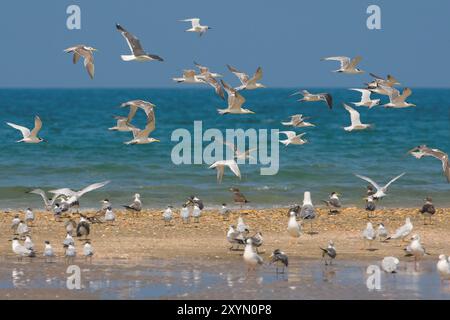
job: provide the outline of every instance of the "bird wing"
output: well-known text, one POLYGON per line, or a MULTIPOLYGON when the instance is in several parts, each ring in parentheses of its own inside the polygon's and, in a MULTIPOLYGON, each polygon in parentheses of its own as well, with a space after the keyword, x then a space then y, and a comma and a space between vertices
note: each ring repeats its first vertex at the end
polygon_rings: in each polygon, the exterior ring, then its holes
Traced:
POLYGON ((209 68, 201 65, 194 61, 194 65, 199 69, 201 74, 208 73, 209 73, 209 68))
POLYGON ((404 175, 406 174, 404 173, 401 174, 394 178, 386 184, 383 188, 385 190, 394 182, 398 179, 404 175))
POLYGON ((327 104, 330 110, 331 109, 332 109, 333 104, 333 100, 331 95, 327 93, 321 93, 319 94, 320 98, 324 99, 327 104))
POLYGON ((344 107, 350 114, 351 122, 352 126, 356 125, 361 124, 360 117, 360 113, 348 105, 344 103, 343 102, 344 107))
POLYGON ((255 83, 260 80, 261 80, 263 76, 263 72, 261 67, 258 67, 254 75, 249 81, 250 82, 255 83))
POLYGON ((42 189, 35 189, 31 191, 29 191, 29 193, 36 194, 41 196, 46 206, 50 205, 49 204, 49 202, 45 193, 42 189))
POLYGON ((39 116, 35 116, 35 125, 32 131, 31 130, 30 136, 37 137, 38 134, 42 127, 42 122, 39 116))
POLYGON ((11 123, 7 122, 7 126, 8 125, 13 128, 20 131, 22 134, 23 138, 26 138, 30 136, 31 134, 30 130, 28 128, 11 123))
POLYGON ((203 76, 204 81, 205 81, 211 86, 215 89, 216 94, 221 98, 224 99, 224 92, 222 87, 217 80, 213 77, 212 77, 210 73, 205 73, 203 76))
POLYGON ((140 41, 137 37, 125 30, 121 25, 117 24, 116 25, 117 30, 121 33, 126 40, 130 49, 134 56, 138 56, 146 54, 141 45, 140 41))
POLYGON ((183 76, 185 79, 188 78, 194 78, 195 76, 195 70, 184 70, 183 72, 183 76))
POLYGON ((409 88, 405 88, 402 93, 399 97, 400 100, 401 98, 403 102, 404 101, 412 94, 412 90, 409 88))
POLYGON ((249 80, 249 76, 246 74, 229 65, 227 65, 228 69, 237 77, 244 86, 249 80))
POLYGON ((240 110, 243 104, 245 103, 246 99, 237 91, 235 91, 234 95, 234 99, 232 99, 232 102, 230 106, 229 104, 229 108, 232 110, 240 110))
POLYGON ((156 121, 153 109, 148 113, 147 118, 147 122, 146 127, 138 132, 136 137, 139 138, 144 138, 148 137, 150 133, 154 131, 156 127, 156 121))
POLYGON ((200 25, 200 19, 198 18, 193 18, 189 19, 185 19, 180 21, 187 22, 191 22, 193 28, 199 27, 200 25))
POLYGON ((81 190, 82 191, 77 192, 77 196, 80 197, 86 193, 87 193, 94 190, 98 189, 110 183, 110 181, 103 181, 105 182, 95 183, 90 185, 81 190))
POLYGON ((353 58, 348 66, 350 68, 355 68, 358 63, 362 60, 362 57, 360 56, 356 56, 358 57, 353 58))
POLYGON ((329 61, 339 61, 341 65, 341 68, 343 68, 347 67, 350 63, 350 59, 349 57, 341 56, 337 56, 333 57, 327 57, 322 59, 322 60, 329 61))
POLYGON ((50 190, 49 193, 52 193, 56 195, 63 195, 67 197, 71 197, 76 195, 76 192, 68 188, 61 188, 63 189, 50 190))
POLYGON ((289 140, 295 137, 296 137, 296 133, 293 131, 281 131, 278 133, 285 134, 289 140))
POLYGON ((371 91, 367 89, 363 89, 353 88, 349 90, 351 90, 360 92, 362 94, 361 98, 361 102, 366 102, 370 101, 371 91))
POLYGON ((241 174, 238 165, 235 160, 225 160, 225 165, 227 165, 230 169, 237 177, 241 178, 241 174))
POLYGON ((367 177, 361 175, 357 175, 356 173, 356 176, 368 182, 374 186, 377 190, 380 190, 381 189, 379 185, 371 179, 367 177))

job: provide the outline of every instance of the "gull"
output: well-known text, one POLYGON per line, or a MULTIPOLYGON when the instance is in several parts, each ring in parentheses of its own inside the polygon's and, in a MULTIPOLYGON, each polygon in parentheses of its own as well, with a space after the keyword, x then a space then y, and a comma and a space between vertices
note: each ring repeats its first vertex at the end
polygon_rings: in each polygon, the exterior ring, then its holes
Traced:
POLYGON ((172 209, 173 207, 169 205, 165 211, 163 213, 163 219, 165 223, 166 226, 171 224, 172 218, 173 218, 173 214, 172 209))
POLYGON ((44 244, 45 247, 44 248, 43 256, 45 257, 46 261, 47 262, 51 262, 51 258, 53 258, 55 256, 54 251, 49 241, 45 241, 44 244))
POLYGON ((324 259, 325 265, 332 264, 332 261, 336 258, 337 254, 336 249, 332 240, 329 240, 327 248, 320 248, 322 251, 322 258, 324 259))
POLYGON ((255 251, 253 247, 253 244, 251 239, 247 239, 246 241, 246 245, 244 250, 243 259, 246 264, 249 272, 251 269, 255 270, 257 265, 261 265, 263 264, 263 260, 255 251))
POLYGON ((63 242, 63 245, 74 245, 74 240, 70 233, 68 233, 67 232, 66 237, 63 242))
POLYGON ((444 254, 440 254, 442 255, 439 255, 439 260, 436 265, 436 267, 441 279, 441 281, 450 279, 450 268, 449 259, 444 254))
POLYGON ((132 55, 122 55, 121 58, 124 61, 137 61, 141 62, 158 60, 156 61, 165 61, 157 55, 146 53, 143 49, 139 39, 135 36, 127 31, 120 25, 116 23, 116 28, 122 35, 125 38, 132 53, 132 55))
POLYGON ((109 128, 108 130, 112 131, 127 132, 132 131, 137 128, 136 127, 128 122, 128 118, 126 117, 117 116, 113 117, 117 120, 117 122, 116 126, 109 128))
POLYGON ((417 258, 425 256, 423 255, 428 255, 424 246, 421 244, 419 235, 416 234, 411 237, 411 241, 409 245, 405 248, 406 254, 406 256, 414 256, 415 263, 417 263, 417 258))
POLYGON ((379 225, 377 229, 376 236, 376 237, 380 239, 380 241, 385 240, 388 236, 388 232, 383 223, 379 223, 379 225))
POLYGON ((35 218, 35 216, 31 208, 27 208, 26 212, 25 213, 25 222, 28 224, 32 224, 34 222, 35 218))
POLYGON ((429 224, 432 224, 431 221, 432 216, 436 213, 436 210, 432 202, 432 198, 430 197, 426 197, 424 201, 425 201, 425 203, 419 211, 424 217, 424 225, 426 224, 425 222, 425 218, 428 217, 429 219, 429 224))
POLYGON ((390 102, 384 105, 384 107, 389 108, 404 108, 413 107, 417 105, 410 103, 406 102, 406 99, 412 94, 412 90, 409 88, 405 88, 401 94, 400 95, 400 91, 395 88, 394 88, 383 86, 380 87, 384 89, 388 92, 388 94, 390 102))
POLYGON ((57 196, 63 195, 63 196, 67 197, 67 201, 70 207, 71 206, 75 206, 79 205, 79 200, 83 195, 87 193, 103 187, 109 183, 111 182, 109 181, 103 181, 105 182, 95 183, 90 185, 84 188, 79 191, 74 191, 68 188, 65 188, 48 191, 51 193, 56 195, 57 196))
POLYGON ((291 126, 300 128, 301 127, 315 127, 315 125, 311 123, 304 121, 309 118, 304 118, 302 114, 291 115, 291 120, 288 122, 282 122, 280 123, 286 126, 291 126))
POLYGON ((215 78, 219 78, 223 76, 222 75, 217 73, 211 72, 210 72, 209 68, 199 64, 198 63, 194 61, 194 65, 200 70, 200 77, 206 74, 210 74, 211 76, 215 78))
POLYGON ((254 112, 248 109, 242 108, 242 106, 245 102, 246 101, 244 97, 235 89, 231 87, 226 83, 222 80, 221 81, 221 82, 228 96, 227 103, 228 101, 228 105, 226 109, 219 109, 217 110, 220 115, 227 114, 254 114, 254 112))
POLYGON ((115 216, 114 212, 113 212, 111 207, 109 207, 106 209, 105 216, 105 221, 111 223, 113 223, 115 220, 115 216))
POLYGON ((227 233, 227 240, 231 245, 232 246, 228 249, 231 250, 235 250, 235 245, 237 245, 237 248, 238 250, 240 245, 245 245, 245 239, 242 233, 236 230, 234 225, 231 225, 227 233))
POLYGON ((355 175, 358 177, 370 183, 377 191, 373 196, 374 199, 380 199, 386 196, 387 188, 394 182, 405 174, 406 173, 402 173, 388 182, 385 186, 381 187, 371 179, 367 177, 360 175, 355 175))
POLYGON ((358 63, 362 60, 362 56, 358 56, 352 59, 348 57, 342 56, 339 56, 335 57, 329 57, 323 58, 320 60, 325 61, 339 61, 340 63, 340 68, 337 70, 332 71, 335 72, 351 74, 357 74, 364 73, 364 71, 356 67, 358 63))
POLYGON ((134 196, 134 201, 129 205, 124 205, 123 207, 130 211, 134 212, 135 214, 139 213, 142 209, 142 203, 140 199, 140 194, 136 193, 134 196))
POLYGON ((368 218, 370 218, 370 212, 371 212, 375 211, 376 207, 376 206, 373 195, 369 195, 366 199, 366 204, 365 209, 367 212, 368 218))
POLYGON ((65 250, 65 260, 66 264, 74 263, 73 262, 76 256, 76 250, 74 246, 75 245, 69 244, 71 245, 65 245, 63 246, 65 250))
POLYGON ((139 129, 133 129, 132 131, 133 135, 133 139, 126 142, 124 142, 124 144, 129 145, 137 145, 148 144, 156 142, 160 142, 160 140, 148 136, 155 130, 156 126, 156 122, 155 117, 153 109, 148 115, 147 118, 147 122, 145 127, 143 130, 139 129))
POLYGON ((24 246, 19 243, 19 239, 18 238, 14 238, 12 241, 12 250, 17 256, 18 254, 18 260, 21 261, 22 261, 23 257, 35 257, 35 252, 32 250, 28 249, 24 246))
POLYGON ((92 258, 94 254, 94 250, 90 242, 89 241, 85 243, 83 249, 83 254, 86 260, 89 260, 90 263, 92 263, 92 258))
POLYGON ((287 268, 289 263, 288 262, 288 256, 283 252, 279 249, 275 249, 271 255, 271 264, 276 263, 276 272, 278 275, 278 270, 280 263, 282 267, 282 269, 281 273, 283 273, 285 272, 285 268, 287 268))
POLYGON ((420 145, 407 152, 416 158, 420 159, 425 156, 430 156, 435 158, 441 161, 444 174, 448 182, 450 183, 450 172, 449 155, 438 149, 436 149, 430 148, 425 145, 420 145))
POLYGON ((363 89, 353 88, 349 90, 351 90, 360 92, 362 94, 360 102, 352 102, 355 106, 359 106, 368 107, 369 109, 380 104, 381 99, 373 99, 373 101, 370 97, 371 95, 371 91, 367 89, 363 89))
POLYGON ((184 223, 189 223, 189 214, 190 216, 189 207, 188 209, 187 204, 183 204, 182 207, 182 209, 180 211, 180 215, 184 223))
POLYGON ((201 214, 201 210, 197 204, 194 204, 194 206, 192 212, 192 216, 194 219, 194 223, 199 223, 199 221, 201 214))
POLYGON ((310 232, 308 232, 312 235, 313 234, 312 227, 313 221, 316 217, 316 213, 311 199, 311 194, 308 190, 304 192, 304 197, 303 202, 300 213, 300 217, 304 220, 309 220, 310 222, 310 232))
POLYGON ((388 240, 393 239, 397 239, 401 238, 401 239, 405 240, 406 237, 411 233, 413 229, 413 225, 409 217, 407 217, 405 221, 405 224, 398 228, 393 235, 385 239, 388 240))
POLYGON ((231 210, 227 208, 227 207, 226 203, 223 203, 221 209, 220 208, 219 212, 222 217, 224 221, 228 221, 229 219, 229 215, 231 214, 231 210))
POLYGON ((7 122, 7 125, 15 129, 20 131, 23 137, 23 138, 15 142, 22 142, 26 143, 35 144, 42 142, 46 142, 47 141, 37 136, 42 127, 42 122, 39 116, 35 116, 35 125, 32 131, 25 127, 17 125, 13 123, 7 122))
POLYGON ((81 237, 84 236, 86 241, 90 233, 90 225, 89 223, 84 216, 81 216, 81 217, 76 229, 76 233, 77 237, 81 237))
POLYGON ((287 229, 290 236, 290 237, 295 238, 299 238, 301 234, 301 225, 297 222, 295 212, 291 211, 287 229))
POLYGON ((223 178, 225 167, 228 167, 237 177, 241 178, 241 174, 238 165, 234 159, 231 160, 223 160, 217 161, 210 166, 209 169, 216 169, 217 171, 217 180, 220 184, 221 183, 223 178))
POLYGON ((286 146, 287 146, 291 144, 296 145, 302 145, 307 143, 309 141, 301 138, 307 133, 302 133, 298 135, 297 135, 295 131, 280 131, 279 134, 285 134, 287 137, 287 139, 278 141, 286 146))
POLYGON ((381 263, 382 268, 385 272, 390 273, 396 273, 397 268, 399 263, 400 262, 398 258, 390 256, 386 257, 384 257, 381 263))
POLYGON ((194 32, 198 33, 200 37, 210 29, 212 29, 211 27, 204 25, 200 25, 200 18, 191 18, 187 19, 179 20, 179 22, 190 22, 191 24, 191 28, 184 31, 187 32, 194 32))
POLYGON ((258 83, 258 81, 262 79, 263 74, 262 69, 261 67, 258 67, 253 77, 251 78, 246 74, 229 65, 227 65, 227 67, 240 81, 242 85, 234 89, 238 90, 236 91, 245 90, 253 90, 259 88, 264 88, 266 87, 262 84, 258 83))
POLYGON ((292 96, 300 94, 303 95, 303 99, 297 100, 300 102, 315 102, 322 101, 326 102, 326 103, 330 110, 332 109, 333 105, 333 100, 332 96, 328 93, 321 93, 313 94, 307 91, 307 90, 304 90, 296 92, 295 93, 290 96, 292 96))
POLYGON ((127 122, 130 123, 134 117, 138 109, 142 109, 145 113, 147 117, 153 113, 156 106, 152 103, 147 101, 141 100, 132 100, 121 104, 121 108, 129 107, 130 109, 127 119, 127 122))
POLYGON ((366 227, 364 231, 363 230, 364 245, 364 247, 367 241, 369 244, 368 250, 372 249, 371 248, 371 242, 376 239, 374 238, 376 237, 374 228, 373 227, 371 222, 368 222, 366 227))
POLYGON ((351 125, 343 128, 345 131, 350 132, 356 130, 364 130, 369 128, 372 126, 369 124, 365 124, 361 123, 360 117, 360 113, 348 105, 344 103, 343 104, 344 108, 350 113, 351 125))
POLYGON ((76 64, 82 56, 84 59, 84 65, 91 79, 95 78, 94 77, 95 70, 93 53, 98 50, 92 47, 84 45, 78 45, 65 49, 64 52, 69 53, 73 53, 73 64, 76 64))
POLYGON ((330 209, 330 214, 336 214, 339 212, 339 208, 341 208, 341 203, 338 196, 339 196, 339 194, 335 192, 332 192, 330 195, 328 200, 323 200, 323 201, 330 209))
POLYGON ((240 191, 238 188, 233 187, 229 189, 233 194, 233 199, 235 204, 239 204, 241 207, 241 209, 243 205, 249 202, 246 198, 240 191))
POLYGON ((190 69, 188 70, 184 70, 183 73, 182 77, 174 78, 172 80, 178 83, 197 84, 203 84, 205 83, 204 79, 199 77, 195 72, 195 70, 190 69))
POLYGON ((44 202, 45 208, 47 211, 51 211, 53 208, 58 198, 58 196, 54 196, 53 198, 48 198, 45 192, 41 189, 34 189, 34 190, 27 192, 29 193, 36 194, 41 196, 44 202))

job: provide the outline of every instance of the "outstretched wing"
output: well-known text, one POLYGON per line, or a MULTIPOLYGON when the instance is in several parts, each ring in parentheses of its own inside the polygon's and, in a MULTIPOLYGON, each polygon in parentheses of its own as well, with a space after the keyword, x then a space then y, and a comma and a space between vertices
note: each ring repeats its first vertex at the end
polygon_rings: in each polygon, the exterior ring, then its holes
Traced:
POLYGON ((30 135, 36 137, 37 137, 38 134, 42 127, 42 122, 39 116, 35 116, 35 125, 30 135))
POLYGON ((249 76, 246 74, 229 65, 227 65, 228 69, 237 77, 244 86, 249 80, 249 76))
POLYGON ((117 24, 116 25, 117 30, 121 33, 126 40, 131 51, 135 56, 145 55, 146 54, 141 45, 140 41, 137 37, 125 30, 121 25, 117 24))
POLYGON ((29 129, 25 127, 21 126, 11 123, 7 122, 7 126, 8 125, 13 128, 20 131, 22 134, 23 138, 25 138, 29 137, 31 133, 29 129))
POLYGON ((82 191, 77 192, 77 196, 80 197, 84 194, 89 192, 100 188, 111 182, 109 181, 105 181, 103 182, 92 184, 88 186, 81 190, 82 191))
POLYGON ((356 174, 356 176, 368 182, 374 186, 377 190, 380 190, 380 188, 378 184, 371 179, 365 176, 359 175, 356 174))
POLYGON ((354 109, 346 104, 344 102, 343 104, 345 109, 350 113, 351 123, 353 125, 361 124, 360 117, 360 116, 359 112, 354 109))
POLYGON ((383 188, 385 190, 394 182, 398 179, 404 175, 406 174, 404 173, 401 174, 394 178, 386 184, 383 188))
POLYGON ((45 193, 42 189, 34 189, 34 190, 27 192, 29 193, 36 194, 41 196, 46 206, 50 205, 49 204, 48 200, 45 193))

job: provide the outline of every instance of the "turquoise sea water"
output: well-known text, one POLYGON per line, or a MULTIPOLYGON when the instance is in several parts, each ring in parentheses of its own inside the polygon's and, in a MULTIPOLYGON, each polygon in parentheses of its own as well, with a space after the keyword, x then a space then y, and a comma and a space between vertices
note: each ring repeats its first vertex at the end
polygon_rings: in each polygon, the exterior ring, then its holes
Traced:
MULTIPOLYGON (((305 190, 311 191, 314 202, 318 203, 332 191, 340 192, 345 205, 362 205, 366 183, 353 175, 365 174, 381 184, 404 171, 405 176, 392 185, 388 196, 382 201, 385 206, 419 206, 425 196, 432 196, 437 206, 450 206, 450 186, 443 176, 441 163, 433 158, 416 159, 406 155, 407 150, 422 143, 450 153, 450 89, 415 89, 409 101, 416 104, 415 108, 398 110, 379 108, 359 108, 363 122, 374 124, 374 128, 364 132, 347 133, 341 128, 350 124, 348 114, 342 107, 342 102, 359 101, 359 93, 343 89, 331 89, 321 88, 309 90, 313 92, 330 92, 336 102, 332 112, 322 103, 300 104, 290 95, 295 89, 263 89, 243 93, 247 100, 245 106, 257 113, 253 115, 219 116, 215 110, 226 105, 208 89, 142 89, 38 90, 22 89, 0 90, 0 149, 0 208, 41 207, 39 196, 25 194, 28 190, 38 187, 45 189, 67 187, 78 189, 95 182, 112 180, 108 186, 83 198, 82 205, 86 207, 97 207, 101 199, 107 197, 116 205, 128 203, 135 192, 141 193, 145 207, 161 207, 171 204, 177 206, 188 196, 194 194, 202 198, 208 206, 216 206, 223 202, 231 202, 229 187, 238 186, 251 202, 252 206, 269 207, 301 202, 305 190), (310 121, 318 127, 295 130, 307 133, 308 144, 301 146, 280 146, 280 167, 277 176, 263 176, 259 174, 260 165, 241 165, 242 181, 226 172, 223 184, 217 184, 215 172, 207 169, 208 165, 174 165, 171 160, 171 150, 177 143, 171 141, 171 132, 178 128, 186 128, 192 132, 194 120, 203 120, 203 127, 224 130, 228 128, 287 129, 280 124, 296 112, 311 117, 310 121), (131 133, 109 132, 107 128, 115 125, 113 115, 126 115, 127 111, 118 107, 121 103, 133 99, 148 100, 157 105, 156 111, 157 127, 152 135, 162 142, 148 145, 127 146, 122 143, 130 139, 131 133), (34 115, 39 115, 44 123, 40 136, 49 141, 38 145, 18 144, 19 132, 7 126, 6 121, 32 128, 34 115)), ((144 121, 141 113, 137 118, 136 124, 141 127, 144 121)))

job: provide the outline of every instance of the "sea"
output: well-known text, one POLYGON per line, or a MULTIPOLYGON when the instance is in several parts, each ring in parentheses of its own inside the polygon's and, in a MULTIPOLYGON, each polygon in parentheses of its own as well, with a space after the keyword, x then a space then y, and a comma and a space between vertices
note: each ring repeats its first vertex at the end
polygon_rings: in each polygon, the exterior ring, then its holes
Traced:
MULTIPOLYGON (((47 190, 66 187, 77 191, 92 183, 110 180, 108 186, 82 196, 81 205, 85 208, 98 208, 102 199, 108 198, 116 208, 130 202, 136 192, 141 194, 144 206, 150 208, 162 208, 168 205, 180 206, 191 194, 201 198, 207 207, 217 207, 224 203, 232 204, 231 186, 239 188, 249 201, 248 206, 258 208, 280 207, 302 202, 304 191, 311 191, 313 203, 318 205, 333 191, 340 193, 344 206, 363 206, 367 183, 354 175, 359 174, 368 176, 381 185, 403 172, 407 173, 389 187, 388 194, 380 204, 386 207, 420 207, 425 197, 430 196, 437 207, 450 207, 450 186, 443 175, 441 161, 430 157, 416 159, 406 153, 413 147, 423 144, 450 153, 450 89, 413 89, 413 94, 407 99, 417 107, 402 109, 372 108, 356 107, 361 115, 362 122, 374 125, 369 131, 347 132, 342 129, 350 124, 349 114, 341 104, 359 101, 359 93, 345 88, 309 88, 310 92, 328 92, 333 95, 334 107, 330 111, 323 102, 301 103, 292 94, 296 88, 251 90, 242 93, 246 100, 244 107, 253 110, 256 114, 219 116, 217 109, 226 107, 227 103, 216 96, 212 89, 181 88, 173 89, 124 89, 0 89, 0 209, 42 208, 42 201, 39 196, 26 193, 35 188, 47 190), (173 131, 184 128, 193 134, 195 121, 202 121, 203 130, 217 129, 224 133, 226 129, 261 130, 293 130, 299 133, 306 132, 307 144, 286 146, 279 144, 279 169, 275 175, 261 175, 262 163, 240 165, 242 179, 237 178, 227 168, 222 183, 217 182, 215 170, 208 169, 208 163, 186 164, 173 163, 172 153, 179 141, 172 141, 173 131), (131 132, 114 132, 107 129, 115 125, 114 116, 127 116, 128 110, 119 106, 124 102, 136 99, 146 100, 155 104, 156 130, 151 134, 161 142, 144 145, 124 145, 132 136, 131 132), (44 121, 40 136, 47 141, 36 145, 17 143, 21 133, 5 124, 9 122, 32 128, 36 114, 44 121), (280 124, 295 114, 304 114, 316 127, 294 129, 280 124)), ((145 127, 145 114, 139 110, 133 124, 139 127, 145 127)), ((382 102, 387 103, 387 97, 381 96, 382 102)), ((206 141, 204 147, 211 143, 206 141)))

